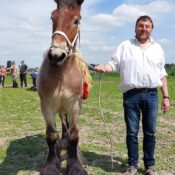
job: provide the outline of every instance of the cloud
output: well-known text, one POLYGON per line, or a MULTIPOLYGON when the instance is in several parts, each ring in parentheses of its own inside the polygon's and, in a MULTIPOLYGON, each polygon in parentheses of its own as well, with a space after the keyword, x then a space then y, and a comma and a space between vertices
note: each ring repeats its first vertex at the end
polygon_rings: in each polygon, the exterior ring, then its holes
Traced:
MULTIPOLYGON (((134 27, 136 19, 141 15, 149 15, 152 17, 155 24, 154 35, 156 40, 162 45, 165 50, 166 57, 168 62, 173 62, 169 60, 171 60, 174 53, 172 51, 174 47, 171 40, 175 38, 174 36, 170 36, 171 32, 169 31, 174 31, 175 25, 173 25, 175 18, 175 13, 174 15, 175 7, 175 2, 171 0, 142 0, 144 1, 136 0, 125 0, 124 3, 117 5, 111 12, 105 13, 98 13, 94 11, 91 14, 87 13, 89 15, 84 15, 81 26, 82 32, 82 41, 83 39, 82 45, 83 45, 82 49, 84 52, 86 57, 90 62, 99 63, 103 63, 107 61, 115 50, 117 45, 122 41, 131 37, 134 36, 134 27), (164 37, 162 40, 162 34, 164 37)), ((90 8, 94 7, 92 3, 90 8)), ((86 9, 88 13, 89 9, 86 9)))
POLYGON ((17 60, 17 65, 20 61, 20 59, 26 59, 27 64, 35 65, 39 65, 42 59, 42 55, 44 51, 48 48, 50 43, 51 27, 51 21, 50 19, 51 11, 56 8, 56 4, 52 1, 44 0, 39 0, 35 1, 35 0, 26 1, 22 0, 15 1, 2 0, 0 3, 1 9, 0 22, 1 20, 0 27, 0 38, 1 40, 0 44, 0 48, 3 49, 0 54, 1 59, 0 62, 4 61, 4 65, 7 60, 12 58, 17 60), (36 59, 31 63, 32 58, 36 59))
POLYGON ((169 39, 165 38, 161 38, 157 40, 160 44, 164 45, 168 45, 172 43, 171 42, 169 39))
POLYGON ((125 25, 128 23, 133 23, 139 17, 137 16, 146 15, 144 14, 149 15, 154 18, 158 18, 162 15, 166 13, 169 13, 174 12, 175 8, 175 5, 169 2, 170 1, 159 0, 155 0, 157 1, 153 1, 148 4, 143 4, 145 5, 139 4, 122 4, 114 9, 112 13, 110 14, 103 13, 94 15, 92 18, 93 23, 94 23, 101 26, 106 26, 116 27, 125 25))
MULTIPOLYGON (((134 24, 139 15, 147 14, 151 16, 157 25, 154 30, 156 39, 163 45, 166 50, 167 57, 172 57, 174 51, 173 41, 175 37, 172 33, 174 32, 175 28, 174 22, 175 20, 175 0, 126 0, 122 1, 111 0, 85 0, 83 4, 81 13, 82 17, 81 24, 81 45, 80 49, 83 53, 89 63, 104 63, 112 54, 115 50, 116 46, 122 41, 134 35, 134 24), (115 4, 117 4, 115 8, 115 4)), ((0 5, 1 9, 0 22, 0 64, 5 64, 7 60, 12 59, 10 58, 16 59, 17 64, 20 63, 21 59, 25 59, 26 63, 32 66, 38 66, 41 64, 43 52, 50 46, 51 38, 52 26, 50 18, 51 13, 56 7, 54 0, 32 0, 28 1, 22 0, 1 0, 0 5)))

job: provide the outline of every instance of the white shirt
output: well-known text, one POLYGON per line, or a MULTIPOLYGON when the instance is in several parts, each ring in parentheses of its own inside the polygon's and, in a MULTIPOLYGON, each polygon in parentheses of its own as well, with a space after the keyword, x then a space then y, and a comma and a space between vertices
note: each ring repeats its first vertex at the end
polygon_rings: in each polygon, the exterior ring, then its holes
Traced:
POLYGON ((161 79, 166 76, 167 76, 167 74, 164 67, 164 53, 162 47, 156 42, 152 39, 151 39, 149 44, 145 47, 143 48, 140 44, 136 39, 132 39, 123 42, 119 45, 116 51, 113 55, 111 60, 108 62, 112 67, 114 72, 115 71, 119 71, 120 75, 120 88, 123 93, 131 89, 136 88, 154 88, 162 86, 162 84, 161 79))

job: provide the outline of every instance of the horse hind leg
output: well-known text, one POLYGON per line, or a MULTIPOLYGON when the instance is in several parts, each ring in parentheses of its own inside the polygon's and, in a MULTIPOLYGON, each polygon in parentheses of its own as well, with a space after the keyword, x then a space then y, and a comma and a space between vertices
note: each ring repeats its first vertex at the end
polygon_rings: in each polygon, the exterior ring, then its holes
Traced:
POLYGON ((41 170, 41 175, 59 175, 61 172, 61 166, 60 168, 61 164, 60 151, 60 142, 59 137, 57 133, 57 132, 50 128, 47 128, 46 133, 46 138, 48 146, 49 152, 47 159, 46 164, 42 171, 41 170))
POLYGON ((88 173, 86 171, 83 167, 80 159, 78 148, 78 140, 79 142, 78 130, 75 124, 74 126, 70 128, 70 130, 68 134, 68 147, 67 154, 68 158, 67 163, 67 175, 87 175, 88 173))

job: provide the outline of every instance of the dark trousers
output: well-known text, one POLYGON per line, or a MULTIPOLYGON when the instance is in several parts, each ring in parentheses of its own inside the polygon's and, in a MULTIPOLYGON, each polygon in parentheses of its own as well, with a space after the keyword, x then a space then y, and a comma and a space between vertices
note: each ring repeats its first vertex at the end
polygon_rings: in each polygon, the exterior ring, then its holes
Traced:
POLYGON ((123 97, 124 113, 126 125, 127 133, 126 140, 128 152, 128 164, 131 166, 135 166, 137 169, 138 159, 139 159, 138 142, 139 123, 140 121, 141 115, 142 113, 142 117, 143 139, 143 158, 145 169, 149 166, 154 166, 155 162, 154 155, 155 146, 156 142, 155 134, 156 130, 156 126, 158 107, 158 98, 157 89, 134 89, 124 93, 123 97))
POLYGON ((32 78, 32 81, 33 87, 36 87, 36 78, 32 78))
POLYGON ((0 76, 0 83, 2 83, 2 87, 4 87, 5 80, 5 76, 0 76))
POLYGON ((20 86, 23 87, 23 82, 26 88, 27 87, 27 83, 26 74, 20 74, 20 86))
POLYGON ((4 87, 5 80, 5 76, 2 76, 2 87, 4 87))
POLYGON ((14 88, 18 88, 18 84, 16 79, 13 79, 13 83, 12 87, 14 88))

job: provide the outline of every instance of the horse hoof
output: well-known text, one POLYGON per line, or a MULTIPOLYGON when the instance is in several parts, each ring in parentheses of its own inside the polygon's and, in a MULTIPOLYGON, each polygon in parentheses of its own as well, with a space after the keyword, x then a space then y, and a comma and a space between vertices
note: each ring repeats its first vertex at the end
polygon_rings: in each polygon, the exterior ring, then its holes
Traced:
POLYGON ((79 171, 73 170, 74 171, 69 171, 67 175, 88 175, 88 173, 84 170, 79 171))
POLYGON ((62 173, 60 171, 56 169, 54 171, 52 168, 52 170, 44 168, 45 169, 41 170, 40 175, 59 175, 62 173))
POLYGON ((49 164, 51 165, 47 165, 41 170, 40 174, 43 175, 60 175, 61 174, 60 170, 57 166, 53 165, 49 164))
POLYGON ((81 166, 73 165, 73 166, 68 168, 67 171, 68 171, 67 175, 88 175, 87 171, 81 166))
POLYGON ((61 140, 61 144, 60 147, 61 145, 61 150, 67 150, 68 146, 67 139, 63 139, 61 140))

